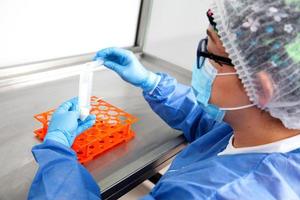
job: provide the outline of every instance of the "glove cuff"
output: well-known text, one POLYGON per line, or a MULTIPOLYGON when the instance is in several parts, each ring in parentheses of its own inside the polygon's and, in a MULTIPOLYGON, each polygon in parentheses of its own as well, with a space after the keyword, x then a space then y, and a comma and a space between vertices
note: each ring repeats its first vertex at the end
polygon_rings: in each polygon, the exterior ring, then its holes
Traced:
POLYGON ((59 131, 50 131, 52 132, 48 132, 45 137, 44 142, 48 140, 52 140, 60 143, 68 147, 70 147, 71 146, 68 140, 63 132, 59 131))
POLYGON ((157 86, 161 79, 160 75, 154 73, 150 71, 149 70, 148 75, 147 79, 144 82, 140 87, 142 88, 144 92, 150 92, 154 90, 157 86))

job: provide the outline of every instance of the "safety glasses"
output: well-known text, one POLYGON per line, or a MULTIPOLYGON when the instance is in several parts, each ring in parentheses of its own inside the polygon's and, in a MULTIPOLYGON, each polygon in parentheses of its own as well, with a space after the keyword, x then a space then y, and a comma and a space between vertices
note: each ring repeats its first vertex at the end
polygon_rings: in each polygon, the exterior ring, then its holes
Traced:
POLYGON ((222 66, 225 65, 234 66, 232 63, 231 59, 224 57, 216 55, 213 54, 208 52, 207 47, 208 42, 208 38, 204 38, 199 42, 197 50, 197 68, 200 69, 203 65, 205 61, 206 58, 208 58, 214 61, 220 65, 222 66))

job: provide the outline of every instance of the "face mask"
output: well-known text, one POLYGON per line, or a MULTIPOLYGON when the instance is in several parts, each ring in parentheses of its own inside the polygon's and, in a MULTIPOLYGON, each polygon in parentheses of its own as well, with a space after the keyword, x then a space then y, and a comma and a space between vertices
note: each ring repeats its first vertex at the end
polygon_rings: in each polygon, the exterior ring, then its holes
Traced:
POLYGON ((223 121, 224 115, 225 117, 225 112, 229 110, 238 110, 248 108, 254 106, 254 104, 243 106, 231 108, 219 108, 218 106, 211 104, 209 104, 209 100, 211 96, 212 85, 214 80, 217 76, 228 76, 237 75, 237 73, 236 72, 232 73, 218 73, 216 69, 211 64, 207 58, 204 64, 201 68, 197 68, 197 66, 196 65, 193 69, 192 78, 192 88, 196 97, 197 101, 202 105, 203 105, 205 112, 209 114, 213 119, 219 122, 223 121))

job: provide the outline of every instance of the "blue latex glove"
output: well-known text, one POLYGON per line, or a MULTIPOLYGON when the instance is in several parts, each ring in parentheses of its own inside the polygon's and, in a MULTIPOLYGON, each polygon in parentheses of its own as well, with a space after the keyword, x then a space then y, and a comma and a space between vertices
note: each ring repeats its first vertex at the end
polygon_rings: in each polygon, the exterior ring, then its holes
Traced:
POLYGON ((100 59, 104 61, 104 66, 114 71, 119 74, 122 79, 136 86, 141 87, 145 91, 152 91, 157 85, 160 80, 160 76, 150 71, 146 70, 132 52, 123 49, 117 48, 108 48, 100 51, 96 54, 95 60, 100 59))
POLYGON ((76 98, 62 104, 54 113, 51 120, 48 130, 47 134, 44 141, 51 140, 57 141, 58 142, 66 146, 71 147, 76 137, 81 133, 91 127, 95 123, 95 119, 96 119, 95 115, 90 115, 83 121, 79 120, 80 113, 78 105, 78 99, 76 98))

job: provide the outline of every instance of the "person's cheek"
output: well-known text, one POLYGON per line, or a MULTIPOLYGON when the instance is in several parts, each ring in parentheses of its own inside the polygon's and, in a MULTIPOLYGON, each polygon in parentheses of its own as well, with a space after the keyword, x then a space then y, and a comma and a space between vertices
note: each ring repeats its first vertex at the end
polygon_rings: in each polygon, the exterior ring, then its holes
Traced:
POLYGON ((235 92, 233 87, 232 86, 232 77, 224 76, 218 76, 214 81, 212 87, 212 89, 210 101, 211 104, 214 104, 220 107, 224 107, 232 103, 231 100, 231 95, 235 95, 235 92))
POLYGON ((220 107, 236 107, 246 105, 250 103, 249 99, 244 89, 240 80, 237 76, 221 76, 217 78, 216 78, 213 84, 211 96, 210 103, 217 105, 220 107))

